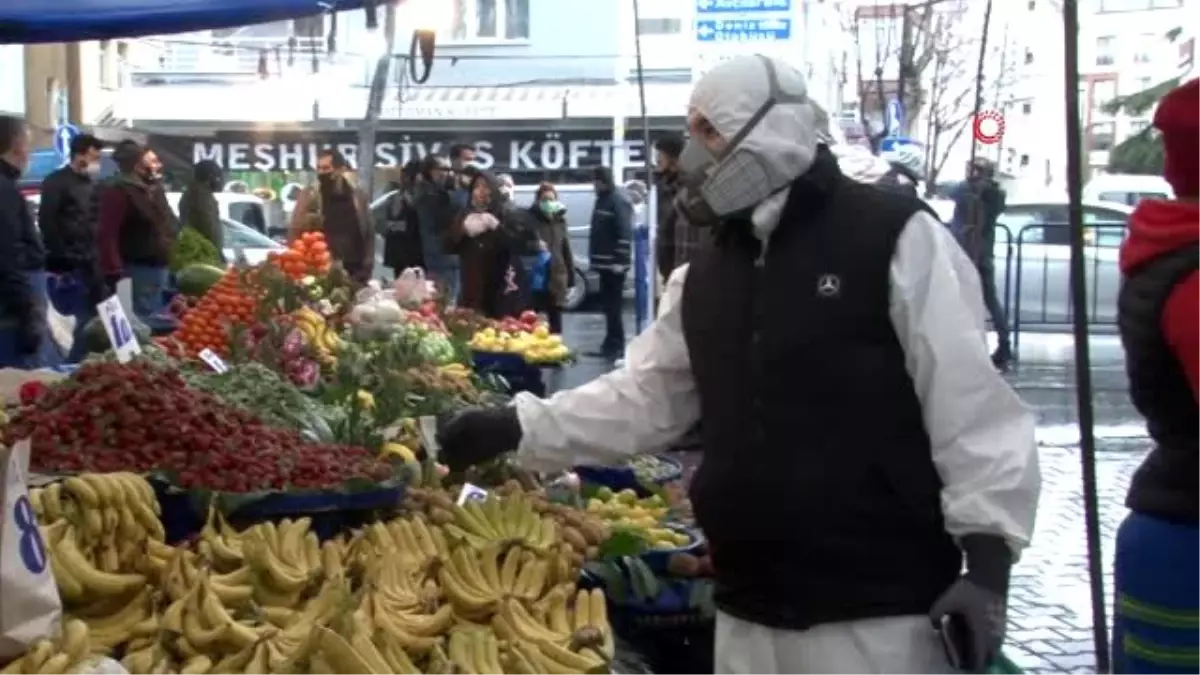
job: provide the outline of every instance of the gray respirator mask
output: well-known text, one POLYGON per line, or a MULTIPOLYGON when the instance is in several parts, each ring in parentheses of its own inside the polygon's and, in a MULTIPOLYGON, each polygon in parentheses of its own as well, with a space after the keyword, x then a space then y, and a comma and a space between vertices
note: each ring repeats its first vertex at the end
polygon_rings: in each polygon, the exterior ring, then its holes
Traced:
POLYGON ((740 147, 744 140, 756 128, 771 109, 780 104, 790 105, 810 103, 807 95, 786 93, 781 89, 775 65, 770 59, 759 55, 768 75, 769 96, 731 140, 719 156, 711 152, 697 138, 689 138, 678 160, 680 189, 675 200, 675 207, 688 222, 697 226, 712 226, 727 218, 752 211, 757 205, 788 186, 795 177, 781 174, 753 150, 740 147))

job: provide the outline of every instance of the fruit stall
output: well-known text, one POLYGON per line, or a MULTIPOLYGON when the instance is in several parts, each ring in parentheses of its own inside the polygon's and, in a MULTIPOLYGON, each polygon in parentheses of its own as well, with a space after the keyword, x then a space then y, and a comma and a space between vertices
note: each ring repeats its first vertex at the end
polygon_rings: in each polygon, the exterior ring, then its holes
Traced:
POLYGON ((567 362, 571 352, 533 313, 496 322, 442 305, 420 274, 405 275, 391 287, 356 287, 329 259, 319 235, 308 235, 260 266, 223 270, 196 263, 179 267, 180 295, 172 303, 179 327, 169 336, 136 335, 139 353, 130 358, 101 348, 56 382, 29 381, 0 421, 6 475, 27 477, 6 483, 6 504, 17 503, 22 536, 19 554, 32 583, 13 586, 6 570, 5 607, 24 607, 35 634, 6 633, 0 644, 0 665, 5 673, 127 672, 132 673, 444 673, 695 672, 691 664, 661 665, 646 645, 655 637, 711 632, 712 600, 704 543, 676 486, 677 464, 650 458, 581 481, 581 474, 531 475, 503 460, 460 474, 446 472, 427 451, 422 429, 429 418, 470 405, 504 405, 514 389, 512 362, 535 370, 567 362))

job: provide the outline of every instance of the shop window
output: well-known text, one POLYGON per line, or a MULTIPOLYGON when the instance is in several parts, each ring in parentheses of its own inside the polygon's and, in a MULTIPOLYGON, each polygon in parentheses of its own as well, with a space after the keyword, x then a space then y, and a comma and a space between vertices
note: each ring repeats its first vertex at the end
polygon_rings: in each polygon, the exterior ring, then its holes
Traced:
POLYGON ((1022 114, 1028 115, 1032 113, 1032 102, 1026 102, 1022 104, 1022 114))
MULTIPOLYGON (((530 15, 529 0, 449 0, 451 7, 445 20, 448 25, 434 27, 439 36, 446 35, 453 41, 466 41, 525 40, 530 37, 530 15)), ((401 25, 415 23, 415 16, 413 20, 401 21, 401 25)), ((403 16, 405 4, 401 4, 400 12, 403 16)), ((419 3, 406 3, 411 6, 419 3)))
POLYGON ((1036 9, 1036 0, 1028 0, 1027 7, 1028 11, 1035 11, 1036 9))
POLYGON ((1030 154, 1021 154, 1019 164, 1022 168, 1030 166, 1030 154))
POLYGON ((1106 151, 1111 150, 1115 143, 1115 122, 1103 122, 1101 123, 1093 124, 1089 130, 1087 148, 1092 151, 1106 151))
POLYGON ((1153 59, 1153 55, 1159 44, 1159 37, 1153 33, 1144 33, 1139 36, 1137 49, 1134 54, 1134 62, 1140 64, 1145 64, 1150 63, 1153 59))
POLYGON ((1117 85, 1116 80, 1109 79, 1107 80, 1097 80, 1092 83, 1092 88, 1091 105, 1093 117, 1112 117, 1103 107, 1117 97, 1117 85))
POLYGON ((1024 55, 1024 63, 1027 65, 1034 63, 1034 55, 1031 49, 1026 49, 1024 55))
POLYGON ((1150 126, 1150 121, 1146 119, 1134 119, 1129 122, 1130 135, 1134 135, 1140 133, 1150 126))
POLYGON ((1100 66, 1111 66, 1115 61, 1114 55, 1116 47, 1116 36, 1102 36, 1096 38, 1095 49, 1095 65, 1100 66))

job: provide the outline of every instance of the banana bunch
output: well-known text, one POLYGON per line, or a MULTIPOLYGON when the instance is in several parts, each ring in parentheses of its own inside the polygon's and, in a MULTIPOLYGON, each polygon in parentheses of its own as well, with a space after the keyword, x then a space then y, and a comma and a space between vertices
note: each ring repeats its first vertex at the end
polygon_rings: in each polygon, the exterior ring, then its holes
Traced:
POLYGON ((496 612, 504 599, 513 598, 531 603, 539 600, 551 584, 567 583, 576 578, 578 570, 571 570, 564 557, 547 558, 516 546, 493 544, 478 552, 469 546, 461 546, 455 549, 450 558, 438 571, 442 590, 461 616, 486 621, 496 612))
POLYGON ((401 517, 386 523, 376 522, 362 530, 363 543, 375 554, 384 554, 401 558, 411 566, 421 568, 429 567, 436 560, 448 560, 450 555, 450 546, 445 532, 441 526, 431 525, 420 517, 401 517))
POLYGON ((329 328, 324 318, 315 311, 307 307, 303 307, 290 314, 296 326, 305 336, 310 344, 316 349, 319 361, 324 365, 333 365, 336 361, 336 354, 345 346, 336 331, 329 328))
POLYGON ((144 550, 149 539, 160 545, 165 537, 165 531, 159 519, 160 507, 151 486, 140 476, 127 472, 101 474, 87 473, 29 491, 30 504, 40 524, 51 525, 68 520, 75 523, 80 546, 95 557, 95 563, 102 571, 111 572, 139 567, 144 563, 144 550))
POLYGON ((199 534, 199 541, 210 555, 210 560, 215 568, 226 571, 237 569, 245 564, 241 534, 231 527, 221 512, 212 504, 208 510, 205 522, 199 534))
POLYGON ((493 619, 492 626, 496 634, 512 646, 513 659, 521 663, 521 657, 534 666, 536 670, 521 670, 512 672, 589 672, 604 670, 613 657, 615 647, 604 594, 600 589, 574 591, 574 585, 564 584, 553 589, 530 610, 514 598, 505 599, 493 619), (568 608, 568 599, 573 596, 574 605, 568 608))
POLYGON ((500 645, 496 636, 492 631, 473 629, 461 629, 452 633, 449 640, 449 657, 459 673, 484 675, 490 673, 519 672, 540 672, 535 670, 523 671, 506 671, 501 663, 500 645))
POLYGON ((493 543, 517 543, 539 553, 550 553, 559 539, 558 525, 553 517, 540 515, 521 492, 505 497, 490 495, 483 501, 471 500, 462 505, 454 504, 450 507, 455 521, 444 526, 447 534, 453 541, 462 542, 481 551, 493 543))
POLYGON ((240 535, 241 549, 253 582, 253 598, 259 605, 288 608, 296 608, 314 582, 321 577, 324 564, 322 548, 316 533, 310 530, 311 518, 304 517, 295 520, 285 519, 278 524, 267 522, 251 527, 240 535))
POLYGON ((77 619, 68 619, 63 624, 60 635, 55 639, 42 639, 32 645, 23 656, 13 661, 0 671, 4 675, 22 673, 32 674, 39 673, 58 673, 78 672, 80 664, 90 656, 89 629, 86 623, 77 619))
POLYGON ((372 637, 383 653, 393 650, 425 656, 443 644, 442 636, 449 630, 456 619, 454 608, 451 604, 440 604, 442 590, 433 579, 421 578, 420 573, 399 563, 392 562, 381 568, 378 576, 369 577, 355 614, 362 628, 372 637))

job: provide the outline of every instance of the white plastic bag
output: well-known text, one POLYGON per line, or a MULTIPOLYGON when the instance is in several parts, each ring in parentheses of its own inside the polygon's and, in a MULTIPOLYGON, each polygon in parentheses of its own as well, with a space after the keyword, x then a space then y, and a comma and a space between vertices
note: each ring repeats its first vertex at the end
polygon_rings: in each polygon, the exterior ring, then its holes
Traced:
POLYGON ((396 301, 402 305, 409 306, 419 305, 429 299, 433 294, 432 283, 426 279, 424 269, 417 267, 411 267, 402 271, 394 284, 394 292, 396 301))
POLYGON ((48 557, 28 495, 27 484, 30 442, 22 439, 10 449, 0 445, 0 470, 4 476, 0 488, 3 492, 3 513, 0 517, 0 664, 25 652, 28 646, 40 639, 57 634, 61 619, 62 609, 57 587, 48 564, 48 557))

